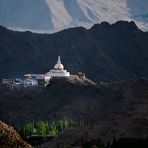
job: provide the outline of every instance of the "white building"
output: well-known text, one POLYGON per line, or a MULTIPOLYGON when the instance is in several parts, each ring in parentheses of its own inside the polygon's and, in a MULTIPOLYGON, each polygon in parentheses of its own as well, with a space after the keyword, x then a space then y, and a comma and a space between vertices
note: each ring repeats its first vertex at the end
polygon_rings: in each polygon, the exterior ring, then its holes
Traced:
POLYGON ((51 78, 65 78, 70 76, 70 72, 67 72, 67 70, 65 70, 63 64, 61 64, 60 56, 58 56, 58 60, 56 66, 55 64, 54 69, 52 69, 48 72, 44 74, 25 74, 24 76, 28 78, 26 79, 30 80, 30 82, 28 81, 27 84, 28 85, 32 86, 37 85, 35 81, 34 80, 38 81, 37 82, 41 81, 41 80, 45 82, 45 85, 48 85, 50 81, 51 78), (32 80, 32 83, 31 81, 32 80))
POLYGON ((28 79, 30 78, 26 79, 23 81, 23 85, 24 87, 33 86, 38 86, 38 81, 35 79, 28 79))
POLYGON ((13 84, 18 85, 22 85, 23 84, 23 80, 19 78, 16 78, 13 80, 13 84))
POLYGON ((50 78, 62 78, 69 77, 70 76, 70 72, 67 72, 67 70, 65 70, 63 64, 61 64, 60 56, 58 56, 58 60, 56 66, 55 64, 54 69, 52 69, 44 75, 45 82, 50 80, 50 78))

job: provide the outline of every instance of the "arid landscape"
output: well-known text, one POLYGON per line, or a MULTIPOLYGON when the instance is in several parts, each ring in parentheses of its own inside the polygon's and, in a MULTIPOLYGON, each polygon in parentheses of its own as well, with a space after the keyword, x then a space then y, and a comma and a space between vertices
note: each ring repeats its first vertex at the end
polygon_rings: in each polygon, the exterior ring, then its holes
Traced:
POLYGON ((23 1, 17 0, 0 0, 0 148, 148 148, 148 43, 148 9, 147 0, 62 0, 27 0, 23 1))
POLYGON ((80 145, 84 142, 77 143, 77 139, 81 141, 83 136, 87 133, 87 137, 85 140, 86 143, 88 139, 103 139, 104 143, 111 142, 115 136, 117 138, 123 137, 142 138, 140 137, 147 138, 148 123, 147 125, 148 99, 147 101, 148 93, 147 91, 148 87, 148 80, 144 79, 124 81, 115 82, 100 84, 95 84, 89 80, 85 78, 81 78, 77 77, 77 78, 70 80, 54 80, 48 87, 44 88, 14 88, 10 87, 1 85, 1 94, 0 104, 4 104, 1 107, 1 120, 10 125, 24 125, 33 121, 37 122, 41 120, 51 122, 56 121, 62 119, 66 116, 66 117, 75 121, 83 121, 85 125, 81 126, 68 128, 61 132, 60 132, 58 136, 48 143, 49 147, 55 147, 59 144, 66 144, 70 145, 73 143, 80 145))

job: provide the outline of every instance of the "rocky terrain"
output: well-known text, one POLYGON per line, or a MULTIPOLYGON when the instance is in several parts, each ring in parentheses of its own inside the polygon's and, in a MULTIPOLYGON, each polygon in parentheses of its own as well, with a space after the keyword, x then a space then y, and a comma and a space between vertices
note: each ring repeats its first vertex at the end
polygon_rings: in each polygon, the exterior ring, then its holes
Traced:
POLYGON ((9 124, 20 124, 22 125, 33 121, 37 121, 41 120, 46 121, 55 121, 61 119, 65 116, 76 121, 81 121, 85 122, 86 126, 66 129, 62 132, 52 141, 42 146, 42 147, 46 146, 54 148, 58 145, 62 144, 62 145, 66 144, 79 146, 88 139, 93 139, 101 138, 104 142, 112 141, 113 137, 119 138, 120 137, 147 137, 148 123, 147 112, 148 114, 148 90, 148 80, 146 79, 133 80, 96 84, 85 78, 76 77, 72 79, 58 80, 53 80, 49 86, 45 88, 26 88, 10 87, 1 85, 0 90, 0 94, 1 96, 0 101, 1 107, 0 105, 1 120, 9 124))
POLYGON ((105 142, 112 141, 113 137, 147 137, 148 125, 148 119, 147 115, 148 111, 148 82, 147 78, 148 74, 148 70, 146 66, 148 63, 148 33, 142 31, 138 29, 134 22, 123 22, 121 21, 111 25, 105 22, 94 25, 91 29, 87 30, 81 27, 64 30, 58 33, 52 34, 36 34, 29 32, 21 32, 11 31, 3 27, 0 27, 0 55, 2 55, 0 59, 0 78, 11 78, 23 76, 24 73, 45 73, 51 69, 54 65, 58 55, 61 55, 62 62, 67 70, 74 74, 81 71, 86 73, 87 77, 75 76, 65 79, 52 80, 50 84, 46 87, 18 87, 0 84, 0 119, 9 125, 24 125, 33 121, 36 122, 41 120, 52 122, 66 117, 75 121, 83 121, 86 126, 66 129, 50 142, 40 147, 49 147, 53 148, 57 146, 66 144, 71 145, 80 146, 89 139, 96 138, 102 138, 105 142))
POLYGON ((0 147, 3 148, 32 148, 32 146, 28 144, 29 143, 23 141, 19 134, 12 128, 14 127, 11 127, 0 121, 0 147))
MULTIPOLYGON (((16 86, 10 86, 4 85, 2 84, 0 88, 0 97, 1 95, 0 103, 4 105, 1 106, 1 119, 6 122, 10 124, 12 122, 16 123, 23 124, 33 121, 37 121, 42 120, 52 121, 60 119, 66 116, 70 118, 78 119, 82 119, 83 117, 83 113, 79 115, 79 111, 83 112, 83 106, 82 108, 80 107, 82 102, 84 102, 87 98, 89 99, 92 94, 95 90, 96 84, 90 80, 86 78, 80 78, 77 76, 71 78, 65 79, 52 80, 50 84, 46 88, 44 87, 31 87, 25 88, 16 86), (72 105, 76 111, 68 112, 69 108, 71 108, 72 105), (9 112, 6 111, 9 110, 9 112)), ((87 105, 86 108, 84 109, 87 109, 87 105)))
POLYGON ((0 27, 0 55, 2 55, 0 59, 0 76, 3 78, 13 78, 21 76, 25 73, 46 73, 55 65, 58 54, 59 56, 60 54, 62 62, 67 70, 74 74, 80 71, 86 73, 88 77, 97 82, 102 81, 111 81, 131 79, 136 78, 147 77, 148 73, 148 70, 146 66, 144 66, 148 64, 148 33, 140 31, 137 27, 134 22, 124 22, 120 21, 112 25, 104 22, 104 23, 94 25, 91 29, 87 30, 81 27, 70 29, 65 30, 58 33, 48 35, 46 34, 36 34, 29 32, 19 32, 11 31, 3 27, 0 27))
MULTIPOLYGON (((95 105, 99 108, 102 106, 105 108, 102 113, 101 111, 102 118, 99 118, 95 111, 92 110, 90 114, 91 114, 93 119, 90 120, 92 121, 98 119, 97 123, 93 123, 88 126, 84 127, 74 128, 70 128, 65 130, 57 136, 54 140, 49 143, 39 146, 39 148, 41 148, 45 146, 51 148, 49 147, 55 148, 58 146, 63 145, 67 145, 73 147, 82 147, 83 144, 91 139, 100 139, 106 143, 108 142, 112 142, 113 138, 116 137, 117 139, 123 137, 146 138, 148 135, 148 115, 147 117, 148 109, 148 99, 147 101, 148 95, 148 91, 147 93, 148 85, 148 80, 142 79, 140 80, 124 81, 119 83, 115 82, 111 84, 104 86, 99 87, 98 96, 99 94, 98 98, 100 101, 100 95, 103 91, 107 96, 108 94, 108 100, 116 91, 116 95, 118 94, 116 101, 113 101, 113 99, 107 101, 113 106, 114 110, 111 110, 112 107, 106 106, 102 101, 95 105), (104 118, 103 119, 104 115, 105 112, 106 116, 108 111, 109 115, 104 118), (121 103, 116 103, 119 101, 121 103)), ((89 116, 89 112, 84 115, 89 116)), ((87 107, 89 111, 89 107, 87 106, 87 107)))

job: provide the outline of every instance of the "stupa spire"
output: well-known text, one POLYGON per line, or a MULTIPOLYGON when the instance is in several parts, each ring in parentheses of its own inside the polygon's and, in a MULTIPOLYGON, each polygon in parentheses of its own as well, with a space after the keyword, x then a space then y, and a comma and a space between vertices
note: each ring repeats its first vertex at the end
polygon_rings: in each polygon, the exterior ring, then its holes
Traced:
POLYGON ((59 55, 58 58, 57 64, 61 64, 61 60, 59 55))

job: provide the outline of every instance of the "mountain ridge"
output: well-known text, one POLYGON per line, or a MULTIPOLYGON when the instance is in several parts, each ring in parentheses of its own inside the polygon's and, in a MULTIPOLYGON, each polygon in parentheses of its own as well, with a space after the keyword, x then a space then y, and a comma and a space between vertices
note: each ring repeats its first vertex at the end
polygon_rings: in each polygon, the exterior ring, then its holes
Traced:
POLYGON ((39 34, 28 32, 18 32, 9 30, 1 26, 0 35, 0 54, 3 55, 0 61, 0 74, 2 78, 8 77, 12 78, 22 76, 26 73, 45 73, 55 65, 56 61, 58 55, 61 55, 62 62, 67 70, 74 74, 80 71, 86 73, 88 77, 95 81, 106 81, 126 79, 135 78, 147 77, 148 72, 145 66, 144 66, 147 61, 147 55, 148 57, 147 48, 147 39, 148 33, 142 31, 138 29, 134 22, 129 23, 121 21, 111 25, 108 23, 102 23, 94 26, 88 30, 82 27, 67 29, 54 34, 39 34))

